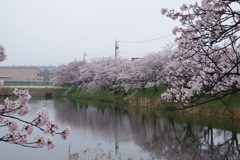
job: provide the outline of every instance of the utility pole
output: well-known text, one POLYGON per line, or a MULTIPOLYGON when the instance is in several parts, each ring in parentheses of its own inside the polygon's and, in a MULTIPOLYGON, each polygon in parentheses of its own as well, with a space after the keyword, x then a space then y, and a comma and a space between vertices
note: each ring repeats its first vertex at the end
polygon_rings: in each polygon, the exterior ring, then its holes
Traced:
POLYGON ((86 60, 87 53, 84 52, 83 57, 83 62, 87 61, 86 60))
POLYGON ((119 53, 119 47, 117 39, 115 41, 115 59, 116 59, 119 53))

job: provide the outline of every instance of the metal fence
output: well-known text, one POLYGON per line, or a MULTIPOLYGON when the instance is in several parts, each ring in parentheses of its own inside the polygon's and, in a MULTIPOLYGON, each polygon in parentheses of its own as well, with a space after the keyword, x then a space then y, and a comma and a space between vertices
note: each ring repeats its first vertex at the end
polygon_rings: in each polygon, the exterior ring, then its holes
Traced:
POLYGON ((4 86, 5 88, 10 87, 10 88, 15 87, 21 88, 24 87, 29 87, 27 88, 32 87, 30 88, 37 87, 53 87, 53 83, 49 81, 35 81, 37 80, 33 81, 35 80, 29 81, 19 81, 13 80, 15 81, 11 80, 9 81, 5 80, 4 82, 4 86))

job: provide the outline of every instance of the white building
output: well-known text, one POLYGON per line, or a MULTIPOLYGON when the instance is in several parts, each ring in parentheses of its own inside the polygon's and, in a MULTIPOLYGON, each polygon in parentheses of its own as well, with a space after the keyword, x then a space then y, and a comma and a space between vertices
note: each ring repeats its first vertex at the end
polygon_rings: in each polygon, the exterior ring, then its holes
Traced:
POLYGON ((0 79, 4 80, 19 81, 25 81, 34 80, 32 81, 39 80, 43 80, 43 77, 39 77, 38 74, 38 69, 35 67, 31 67, 19 66, 21 67, 16 66, 6 67, 0 66, 0 79))

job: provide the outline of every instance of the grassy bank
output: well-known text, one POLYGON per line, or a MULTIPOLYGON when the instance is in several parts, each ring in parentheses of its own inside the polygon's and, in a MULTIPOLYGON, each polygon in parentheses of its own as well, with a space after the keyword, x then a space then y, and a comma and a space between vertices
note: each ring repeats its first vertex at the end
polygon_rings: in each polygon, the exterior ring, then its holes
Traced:
MULTIPOLYGON (((169 110, 179 105, 179 104, 167 102, 160 99, 161 94, 166 91, 166 87, 160 87, 156 88, 138 89, 133 89, 126 93, 122 91, 117 92, 112 92, 107 88, 99 90, 93 91, 89 91, 75 88, 70 91, 69 96, 72 97, 79 98, 87 100, 95 100, 101 102, 108 102, 115 103, 122 102, 127 103, 130 108, 149 108, 158 110, 164 108, 165 110, 169 110)), ((234 117, 234 119, 240 119, 240 94, 236 93, 228 96, 220 100, 212 102, 206 103, 206 104, 182 111, 178 111, 193 114, 199 114, 207 116, 214 116, 224 118, 234 117)))
POLYGON ((153 107, 157 107, 159 104, 159 98, 161 94, 165 91, 165 87, 160 87, 156 89, 152 88, 144 89, 145 90, 139 89, 133 89, 126 93, 123 91, 113 92, 106 88, 99 90, 87 90, 74 88, 69 92, 69 96, 72 97, 78 97, 82 99, 96 100, 104 102, 127 102, 132 105, 137 106, 148 107, 152 106, 153 107))

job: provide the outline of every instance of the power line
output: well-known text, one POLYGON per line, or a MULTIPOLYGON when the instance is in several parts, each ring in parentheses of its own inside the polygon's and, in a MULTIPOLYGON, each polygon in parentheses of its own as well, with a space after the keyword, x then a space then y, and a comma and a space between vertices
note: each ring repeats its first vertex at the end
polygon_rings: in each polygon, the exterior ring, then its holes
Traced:
POLYGON ((93 54, 95 55, 89 54, 91 55, 87 54, 90 56, 99 56, 110 51, 110 50, 114 48, 114 45, 111 45, 111 46, 102 52, 101 52, 98 54, 93 54))
POLYGON ((141 43, 154 41, 165 38, 173 35, 171 34, 164 36, 151 39, 146 40, 134 41, 120 41, 116 39, 115 42, 114 46, 112 45, 104 51, 99 53, 100 54, 93 54, 95 55, 89 54, 87 55, 92 56, 96 57, 108 52, 112 49, 114 48, 115 50, 115 57, 116 59, 119 53, 119 44, 118 44, 119 42, 126 43, 141 43))
POLYGON ((165 38, 173 35, 171 34, 168 35, 156 38, 146 40, 136 41, 119 41, 117 42, 130 43, 142 43, 147 42, 154 41, 165 38))
POLYGON ((122 51, 121 49, 120 54, 127 55, 133 55, 142 54, 146 54, 142 52, 138 52, 138 54, 135 50, 134 52, 129 51, 131 52, 126 51, 128 52, 124 51, 122 51))
MULTIPOLYGON (((129 43, 141 43, 154 41, 168 37, 173 35, 174 34, 171 34, 164 36, 151 39, 146 40, 134 41, 119 41, 115 40, 115 59, 119 53, 119 47, 118 42, 129 43)), ((121 51, 121 53, 125 53, 123 52, 121 51)))

